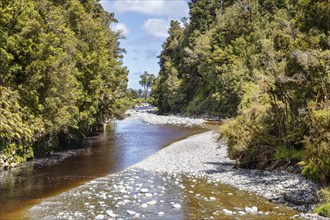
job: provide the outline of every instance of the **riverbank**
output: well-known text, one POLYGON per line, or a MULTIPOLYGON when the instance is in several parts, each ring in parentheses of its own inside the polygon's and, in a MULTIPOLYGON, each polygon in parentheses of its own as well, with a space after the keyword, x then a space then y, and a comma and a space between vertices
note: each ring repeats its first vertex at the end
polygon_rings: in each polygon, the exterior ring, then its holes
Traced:
MULTIPOLYGON (((287 202, 287 194, 302 190, 306 191, 304 195, 296 196, 295 199, 304 202, 313 197, 317 186, 298 175, 282 172, 263 173, 252 170, 233 169, 233 161, 227 158, 225 144, 217 141, 217 133, 209 131, 185 139, 174 143, 146 159, 121 172, 97 179, 86 184, 55 197, 47 199, 29 211, 31 218, 59 219, 76 218, 83 216, 89 219, 124 218, 134 217, 139 218, 156 219, 211 218, 230 219, 235 216, 240 217, 253 218, 258 217, 264 219, 287 219, 294 216, 298 217, 296 212, 288 210, 283 206, 272 203, 268 203, 266 199, 250 194, 254 193, 267 198, 285 204, 297 209, 306 209, 313 204, 301 206, 287 202), (234 190, 226 184, 245 191, 234 190), (185 210, 183 217, 181 212, 185 210)), ((299 216, 316 219, 316 216, 303 214, 299 216)))
MULTIPOLYGON (((89 218, 102 219, 109 217, 119 217, 126 218, 133 217, 142 218, 181 218, 183 208, 186 218, 197 218, 195 217, 230 219, 235 216, 252 217, 256 215, 265 219, 287 219, 294 216, 306 218, 323 219, 312 214, 297 214, 273 203, 268 204, 267 200, 274 201, 304 212, 310 211, 317 201, 317 185, 301 176, 283 171, 261 171, 233 168, 234 162, 227 157, 226 143, 218 140, 218 133, 209 131, 185 139, 172 144, 146 159, 119 173, 95 180, 75 189, 45 200, 40 204, 32 208, 29 213, 32 217, 56 219, 84 216, 89 218), (223 189, 223 183, 248 192, 223 189), (197 190, 197 185, 204 181, 202 189, 197 190), (265 198, 254 197, 254 193, 265 198), (224 200, 233 204, 222 204, 224 200), (209 187, 209 195, 204 191, 209 187), (180 208, 188 203, 190 206, 180 208), (228 195, 232 198, 223 198, 228 195), (199 200, 197 206, 195 199, 199 200), (186 211, 188 209, 196 211, 186 211)), ((146 116, 154 118, 147 123, 170 124, 167 116, 161 116, 135 111, 127 120, 134 118, 148 120, 146 116)), ((192 119, 180 119, 180 126, 190 126, 192 119)), ((203 126, 202 122, 198 120, 198 126, 203 126)))
POLYGON ((155 112, 155 107, 147 105, 143 105, 143 106, 128 110, 126 113, 130 118, 138 119, 146 123, 152 124, 163 125, 168 125, 183 126, 188 127, 199 126, 203 126, 206 121, 204 119, 198 118, 195 119, 186 117, 176 116, 172 115, 168 116, 154 114, 155 112))
POLYGON ((255 193, 262 196, 271 201, 284 204, 297 210, 305 212, 311 211, 314 206, 317 202, 317 191, 320 187, 313 182, 306 179, 301 174, 295 174, 284 171, 263 171, 244 169, 237 169, 233 168, 234 162, 227 157, 227 153, 226 144, 222 141, 218 141, 218 133, 210 131, 201 134, 195 135, 184 140, 175 143, 151 156, 145 160, 133 166, 134 167, 154 172, 181 173, 185 173, 196 176, 205 177, 211 182, 215 183, 228 184, 242 190, 255 193))
MULTIPOLYGON (((135 167, 157 172, 186 173, 202 176, 206 175, 209 178, 217 182, 231 185, 240 189, 256 193, 272 201, 282 203, 301 211, 310 211, 318 201, 317 191, 319 187, 317 184, 304 178, 301 174, 290 173, 282 170, 262 171, 247 169, 233 169, 235 161, 231 160, 227 157, 227 147, 223 140, 219 140, 219 134, 216 132, 207 132, 202 134, 196 135, 175 143, 151 156, 147 159, 134 166, 135 167)), ((153 106, 142 106, 144 107, 129 111, 130 116, 152 124, 174 124, 187 126, 194 125, 203 126, 206 121, 202 119, 194 119, 175 116, 163 116, 149 113, 154 111, 153 106)))

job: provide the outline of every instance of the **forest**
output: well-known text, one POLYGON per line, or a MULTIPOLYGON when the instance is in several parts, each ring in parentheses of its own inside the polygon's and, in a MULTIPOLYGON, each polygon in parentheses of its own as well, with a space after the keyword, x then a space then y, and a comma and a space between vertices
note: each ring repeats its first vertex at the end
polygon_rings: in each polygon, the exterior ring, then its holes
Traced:
POLYGON ((323 184, 330 183, 330 42, 329 32, 330 18, 330 3, 326 0, 229 0, 222 1, 207 0, 191 0, 189 4, 190 12, 188 17, 178 21, 172 21, 168 32, 169 36, 164 43, 159 62, 161 68, 152 90, 153 102, 163 114, 179 113, 191 116, 203 116, 224 118, 225 122, 220 129, 221 136, 228 141, 228 152, 231 159, 236 159, 238 167, 264 169, 272 169, 285 166, 300 166, 304 175, 323 184))
POLYGON ((128 102, 125 97, 128 70, 122 65, 122 55, 124 51, 118 44, 119 35, 110 29, 110 24, 116 22, 114 15, 105 11, 97 0, 73 0, 69 1, 57 0, 1 0, 0 5, 0 156, 0 167, 13 167, 20 163, 33 157, 46 155, 54 150, 73 144, 87 135, 101 123, 110 119, 127 107, 128 102))

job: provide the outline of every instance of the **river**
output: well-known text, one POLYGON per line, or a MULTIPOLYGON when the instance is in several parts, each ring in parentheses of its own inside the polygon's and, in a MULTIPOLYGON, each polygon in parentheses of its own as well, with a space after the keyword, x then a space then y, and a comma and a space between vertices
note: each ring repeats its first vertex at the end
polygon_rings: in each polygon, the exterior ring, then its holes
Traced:
POLYGON ((188 128, 180 127, 155 125, 144 123, 138 120, 118 120, 107 126, 107 130, 97 132, 92 136, 86 139, 86 143, 82 149, 59 152, 49 158, 39 159, 22 167, 8 171, 2 171, 0 174, 0 219, 13 218, 19 218, 23 217, 19 213, 32 205, 37 203, 40 199, 55 195, 93 179, 117 172, 126 168, 140 161, 164 147, 169 143, 202 130, 198 128, 188 128), (68 157, 62 161, 63 157, 68 157))
POLYGON ((202 178, 184 175, 157 174, 139 170, 128 170, 119 172, 153 154, 172 142, 205 130, 205 128, 189 128, 176 126, 147 124, 135 119, 129 118, 121 121, 116 121, 109 125, 106 130, 98 132, 86 139, 86 144, 77 150, 62 151, 44 159, 38 159, 19 168, 1 172, 0 177, 0 219, 93 219, 97 218, 106 219, 108 214, 113 215, 112 210, 119 217, 126 219, 135 218, 158 219, 190 219, 213 218, 230 219, 234 216, 228 216, 222 211, 224 208, 232 210, 237 215, 236 219, 252 219, 257 218, 256 214, 240 216, 238 211, 244 211, 246 207, 257 206, 261 211, 258 218, 267 219, 286 219, 297 213, 283 206, 272 203, 261 197, 228 186, 215 183, 202 178), (149 191, 148 195, 141 192, 141 187, 147 187, 149 191), (182 204, 182 208, 172 208, 176 204, 182 204))

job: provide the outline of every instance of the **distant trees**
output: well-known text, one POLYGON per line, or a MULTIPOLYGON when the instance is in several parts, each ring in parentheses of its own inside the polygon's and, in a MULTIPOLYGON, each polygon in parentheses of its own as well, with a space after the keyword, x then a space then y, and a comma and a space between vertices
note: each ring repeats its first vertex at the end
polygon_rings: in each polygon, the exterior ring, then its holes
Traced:
POLYGON ((242 167, 261 168, 300 164, 304 165, 303 173, 307 176, 324 183, 330 183, 330 79, 329 71, 330 67, 329 14, 330 5, 328 0, 277 1, 237 0, 224 1, 202 0, 193 0, 189 2, 190 14, 189 22, 183 28, 178 21, 172 21, 169 30, 169 36, 164 43, 159 62, 161 68, 152 90, 152 96, 154 103, 162 113, 171 112, 182 112, 193 115, 206 115, 232 118, 221 127, 221 133, 228 141, 229 157, 237 160, 237 164, 242 167))
POLYGON ((140 79, 139 84, 143 87, 144 97, 146 99, 148 95, 149 88, 151 88, 153 84, 155 79, 155 75, 153 74, 151 74, 146 71, 144 71, 144 72, 141 76, 140 74, 141 81, 140 79))

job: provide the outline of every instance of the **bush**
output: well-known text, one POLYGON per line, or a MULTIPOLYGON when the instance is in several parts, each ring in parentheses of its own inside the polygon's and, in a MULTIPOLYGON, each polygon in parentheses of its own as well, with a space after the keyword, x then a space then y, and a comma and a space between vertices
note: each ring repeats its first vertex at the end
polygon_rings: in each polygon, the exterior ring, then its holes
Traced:
POLYGON ((305 141, 306 155, 305 161, 306 165, 303 170, 303 174, 307 177, 320 182, 326 184, 330 182, 330 149, 329 145, 330 141, 330 101, 321 105, 318 105, 312 102, 309 106, 309 113, 308 117, 309 121, 310 131, 309 135, 305 137, 305 141))
POLYGON ((270 111, 270 106, 266 104, 253 104, 248 110, 244 110, 240 115, 221 126, 220 131, 223 137, 227 138, 228 144, 228 153, 230 158, 236 160, 241 167, 258 168, 264 168, 270 165, 277 145, 276 138, 269 134, 272 127, 272 115, 270 111))
POLYGON ((330 217, 330 203, 325 203, 327 204, 323 204, 317 207, 314 211, 317 213, 322 216, 329 217, 330 217))

